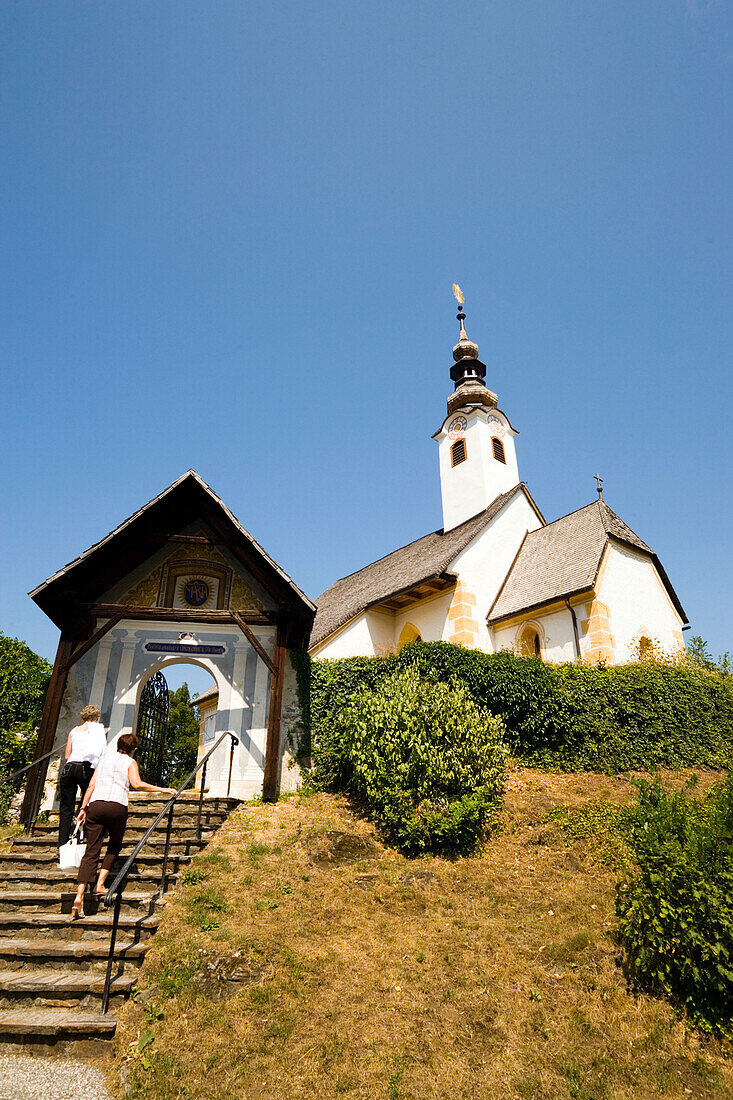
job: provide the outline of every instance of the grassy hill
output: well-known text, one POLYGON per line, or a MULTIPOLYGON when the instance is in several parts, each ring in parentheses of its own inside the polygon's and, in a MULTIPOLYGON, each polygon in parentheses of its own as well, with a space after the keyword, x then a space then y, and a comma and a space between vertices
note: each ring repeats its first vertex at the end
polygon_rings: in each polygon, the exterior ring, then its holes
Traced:
MULTIPOLYGON (((479 856, 453 862, 438 858, 406 859, 381 846, 369 824, 337 797, 317 795, 239 809, 169 897, 162 926, 145 963, 138 998, 125 1009, 118 1032, 118 1058, 110 1077, 119 1093, 135 1100, 346 1097, 352 1100, 478 1097, 490 1100, 612 1100, 663 1097, 724 1099, 733 1095, 733 1065, 719 1045, 685 1026, 666 1002, 628 990, 614 943, 614 889, 627 854, 614 823, 636 793, 628 780, 588 774, 562 775, 520 768, 509 776, 501 831, 479 856)), ((686 777, 678 772, 666 780, 676 786, 686 777)), ((703 790, 716 776, 702 775, 703 790)))

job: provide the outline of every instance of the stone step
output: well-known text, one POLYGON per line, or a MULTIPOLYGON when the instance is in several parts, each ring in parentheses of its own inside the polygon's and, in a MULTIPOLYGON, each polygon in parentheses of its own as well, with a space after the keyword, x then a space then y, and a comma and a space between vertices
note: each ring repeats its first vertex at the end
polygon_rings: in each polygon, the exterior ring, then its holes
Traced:
MULTIPOLYGON (((58 828, 52 824, 44 824, 36 826, 32 835, 14 838, 12 842, 13 847, 31 844, 35 840, 46 841, 58 847, 58 828)), ((175 823, 170 836, 178 841, 189 840, 194 840, 196 836, 196 830, 195 825, 179 825, 175 823)), ((149 826, 136 824, 132 818, 125 831, 125 840, 129 845, 131 841, 135 843, 142 839, 149 826)), ((159 843, 165 843, 166 827, 165 819, 151 836, 150 841, 156 838, 159 843)), ((211 839, 213 833, 211 829, 204 829, 201 837, 205 840, 211 839)))
POLYGON ((21 1050, 36 1054, 64 1054, 73 1052, 74 1056, 98 1054, 107 1049, 116 1029, 116 1020, 112 1014, 104 1015, 61 1008, 47 1008, 29 1007, 18 1009, 0 1009, 0 1049, 4 1052, 21 1050))
MULTIPOLYGON (((97 1011, 101 1006, 104 984, 104 974, 88 975, 60 970, 26 971, 0 970, 0 1009, 35 1006, 53 1008, 68 1008, 75 1007, 97 1011)), ((113 978, 110 987, 110 1007, 119 1007, 134 985, 137 977, 134 973, 113 978)))
MULTIPOLYGON (((69 914, 47 913, 42 914, 23 912, 0 914, 0 935, 4 938, 14 935, 24 938, 60 940, 84 943, 90 945, 99 942, 109 944, 113 917, 112 910, 104 910, 79 920, 71 920, 69 914)), ((160 919, 158 913, 148 916, 121 912, 118 926, 120 935, 128 934, 135 940, 147 940, 157 929, 160 919)))
MULTIPOLYGON (((169 795, 129 790, 129 804, 143 804, 147 803, 163 805, 168 801, 169 795)), ((211 789, 207 787, 204 796, 204 805, 214 805, 225 808, 229 812, 241 803, 240 799, 232 796, 212 795, 207 792, 211 789)), ((198 803, 200 793, 199 789, 189 788, 179 796, 178 803, 188 804, 189 802, 198 803)))
MULTIPOLYGON (((51 855, 58 861, 58 848, 56 836, 32 836, 15 838, 10 852, 1 854, 0 858, 18 853, 29 854, 35 853, 51 855)), ((195 839, 195 833, 192 829, 192 837, 182 837, 178 835, 172 835, 168 851, 180 854, 187 854, 198 851, 207 844, 214 834, 210 832, 203 833, 201 842, 195 839)), ((145 845, 141 853, 162 858, 165 848, 165 835, 154 834, 145 845)), ((127 858, 136 846, 139 837, 126 835, 125 844, 121 853, 122 858, 127 858)), ((105 848, 103 843, 102 851, 104 854, 105 848)))
MULTIPOLYGON (((7 891, 0 894, 0 916, 16 912, 44 914, 49 911, 71 914, 71 908, 75 894, 75 890, 61 891, 39 890, 18 890, 11 892, 7 891)), ((152 913, 157 905, 157 893, 152 887, 149 891, 124 890, 121 912, 132 911, 139 914, 144 909, 152 913)), ((104 911, 105 906, 96 899, 86 896, 84 903, 85 912, 96 914, 104 911)))
MULTIPOLYGON (((45 892, 55 891, 66 893, 76 891, 76 874, 63 870, 43 870, 3 873, 0 869, 0 908, 5 892, 15 892, 14 887, 45 892)), ((142 873, 132 873, 128 876, 126 889, 139 885, 141 890, 149 886, 153 891, 161 882, 162 862, 154 869, 147 869, 142 873)), ((178 874, 171 870, 167 870, 168 889, 178 880, 178 874)), ((114 874, 108 881, 108 886, 114 881, 114 874)))
MULTIPOLYGON (((88 974, 105 973, 109 952, 109 938, 95 942, 44 939, 0 938, 0 971, 34 971, 63 968, 64 972, 78 971, 88 974)), ((141 964, 150 943, 131 942, 120 936, 115 946, 115 958, 122 961, 133 970, 141 964)))
MULTIPOLYGON (((128 830, 133 826, 147 828, 155 821, 160 811, 154 808, 146 809, 133 808, 129 813, 127 823, 128 830)), ((173 818, 173 827, 184 825, 195 829, 198 819, 197 806, 192 807, 176 808, 173 818)), ((217 828, 228 816, 227 811, 204 808, 201 815, 202 826, 209 825, 217 828)), ((47 821, 37 823, 34 828, 34 832, 58 830, 58 814, 52 814, 47 821)), ((164 830, 167 826, 167 814, 161 820, 159 827, 164 830)))
MULTIPOLYGON (((24 873, 32 874, 56 871, 60 874, 69 875, 76 880, 76 869, 61 872, 58 867, 58 852, 55 848, 41 852, 21 852, 0 854, 0 881, 16 881, 24 873)), ((132 873, 146 873, 159 874, 162 869, 163 852, 153 854, 141 852, 131 866, 132 873)), ((190 863, 192 856, 189 854, 169 852, 169 868, 174 873, 190 863)), ((127 857, 116 860, 111 873, 113 876, 121 869, 127 857)))

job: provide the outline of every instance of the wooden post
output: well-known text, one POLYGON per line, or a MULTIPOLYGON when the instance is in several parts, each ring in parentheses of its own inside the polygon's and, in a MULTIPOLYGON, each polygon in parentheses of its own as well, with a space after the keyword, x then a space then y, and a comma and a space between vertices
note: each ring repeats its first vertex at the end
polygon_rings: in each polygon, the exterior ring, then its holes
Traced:
POLYGON ((266 747, 262 796, 264 801, 277 801, 279 786, 280 746, 281 712, 286 650, 283 640, 282 627, 278 624, 273 655, 278 675, 271 675, 266 747))
MULTIPOLYGON (((73 647, 73 642, 67 634, 62 632, 58 647, 46 697, 33 760, 43 757, 52 747, 68 675, 69 660, 73 647)), ((23 824, 28 824, 36 814, 40 800, 38 796, 42 790, 50 761, 46 760, 35 768, 30 769, 24 798, 21 809, 20 819, 23 824)))

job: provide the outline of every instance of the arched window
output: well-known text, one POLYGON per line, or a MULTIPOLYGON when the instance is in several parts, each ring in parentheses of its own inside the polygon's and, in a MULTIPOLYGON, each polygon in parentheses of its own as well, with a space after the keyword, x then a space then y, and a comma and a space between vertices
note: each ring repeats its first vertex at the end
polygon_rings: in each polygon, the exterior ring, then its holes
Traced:
POLYGON ((496 460, 506 465, 506 460, 504 448, 502 441, 498 438, 492 436, 492 443, 493 455, 496 460))
POLYGON ((399 651, 408 643, 422 640, 419 630, 411 623, 406 623, 402 630, 397 645, 399 651))
POLYGON ((460 438, 451 446, 451 465, 453 467, 465 461, 467 457, 466 443, 464 438, 460 438))
POLYGON ((522 633, 519 644, 519 655, 524 656, 541 658, 542 654, 541 649, 541 641, 539 633, 534 627, 527 627, 522 633))
POLYGON ((648 636, 644 635, 640 637, 638 644, 638 654, 641 661, 649 660, 653 658, 655 654, 655 649, 654 644, 648 636))

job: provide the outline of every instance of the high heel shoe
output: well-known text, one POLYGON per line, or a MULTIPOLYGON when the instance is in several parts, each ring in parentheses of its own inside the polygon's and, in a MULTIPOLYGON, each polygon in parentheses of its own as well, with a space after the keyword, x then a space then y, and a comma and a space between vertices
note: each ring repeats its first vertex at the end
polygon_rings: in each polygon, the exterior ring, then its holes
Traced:
POLYGON ((72 920, 84 919, 85 915, 82 901, 81 903, 72 905, 71 914, 72 920))

